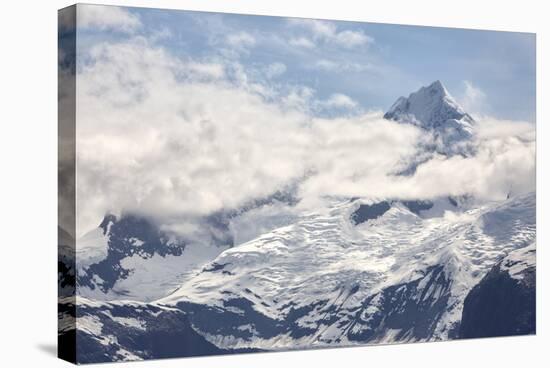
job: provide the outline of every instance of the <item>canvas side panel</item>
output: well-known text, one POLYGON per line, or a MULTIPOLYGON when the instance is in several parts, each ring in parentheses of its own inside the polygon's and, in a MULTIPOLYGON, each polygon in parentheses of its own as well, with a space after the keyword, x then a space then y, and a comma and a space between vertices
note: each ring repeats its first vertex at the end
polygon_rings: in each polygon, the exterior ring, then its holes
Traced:
POLYGON ((76 213, 75 198, 75 169, 76 147, 75 143, 76 81, 76 6, 71 6, 58 11, 58 357, 76 364, 76 285, 75 244, 76 224, 75 217, 76 213))

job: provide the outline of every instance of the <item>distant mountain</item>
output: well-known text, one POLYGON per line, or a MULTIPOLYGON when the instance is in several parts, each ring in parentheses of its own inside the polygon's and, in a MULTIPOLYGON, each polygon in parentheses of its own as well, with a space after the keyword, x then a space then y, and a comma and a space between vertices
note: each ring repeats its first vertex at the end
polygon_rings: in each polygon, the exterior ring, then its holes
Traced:
POLYGON ((90 361, 106 356, 116 360, 126 360, 250 351, 415 341, 434 341, 467 337, 468 325, 481 327, 477 313, 490 313, 497 308, 508 308, 502 315, 520 332, 527 331, 515 322, 527 310, 516 311, 512 304, 496 306, 490 303, 495 287, 498 295, 508 294, 523 303, 529 301, 506 285, 485 280, 496 269, 512 278, 531 277, 534 255, 531 248, 535 238, 535 195, 531 193, 499 203, 488 203, 471 208, 457 207, 446 198, 432 202, 432 206, 398 201, 330 200, 318 211, 305 213, 292 224, 268 232, 248 242, 222 252, 170 295, 150 303, 117 301, 100 303, 82 298, 77 313, 81 354, 90 361), (439 206, 456 211, 459 216, 443 216, 436 210, 439 206), (364 209, 360 223, 352 216, 362 205, 364 209), (198 347, 188 350, 191 343, 198 347))
MULTIPOLYGON (((325 197, 306 210, 300 208, 297 183, 263 198, 251 200, 237 208, 222 209, 198 220, 201 236, 191 239, 176 235, 147 217, 134 214, 107 215, 98 227, 76 240, 76 255, 69 246, 75 240, 60 230, 60 288, 61 292, 60 311, 60 338, 78 341, 80 362, 87 362, 233 353, 238 352, 421 341, 435 341, 460 338, 534 333, 536 193, 512 194, 504 201, 486 201, 470 196, 423 199, 325 197), (76 278, 79 306, 75 309, 70 286, 71 277, 76 278), (78 330, 71 328, 77 318, 78 330)), ((419 149, 425 154, 408 167, 412 173, 427 155, 468 155, 472 154, 473 127, 476 123, 451 97, 438 80, 405 98, 401 97, 384 117, 402 124, 413 124, 426 132, 429 143, 419 149)))
POLYGON ((535 236, 535 196, 530 194, 511 199, 503 203, 492 203, 473 208, 457 208, 446 198, 435 204, 461 212, 461 217, 436 215, 435 208, 420 208, 397 201, 376 202, 372 201, 332 201, 322 210, 305 214, 292 224, 264 234, 253 240, 224 252, 175 292, 156 303, 185 310, 196 329, 217 346, 224 349, 241 348, 278 349, 318 346, 351 345, 365 343, 409 341, 430 341, 458 338, 463 302, 468 293, 504 254, 531 244, 535 236), (352 216, 361 205, 376 209, 359 223, 352 216))
POLYGON ((188 273, 194 269, 196 262, 200 265, 220 253, 225 248, 207 244, 198 247, 194 244, 187 244, 184 239, 161 229, 152 221, 142 216, 126 214, 118 218, 113 215, 106 215, 98 228, 92 230, 77 241, 77 295, 100 300, 126 299, 148 301, 165 295, 174 290, 188 273))
POLYGON ((473 127, 477 122, 455 101, 440 81, 436 81, 428 86, 422 88, 406 97, 400 97, 385 114, 383 118, 406 124, 412 124, 428 132, 433 138, 433 150, 446 155, 461 154, 468 154, 472 148, 468 143, 473 135, 473 127))
MULTIPOLYGON (((248 216, 264 206, 278 204, 293 207, 297 202, 295 195, 296 186, 292 185, 263 198, 254 199, 234 209, 224 209, 198 219, 194 225, 196 233, 200 234, 199 240, 187 238, 162 229, 153 221, 145 216, 127 213, 118 218, 110 213, 105 216, 98 227, 90 231, 77 240, 77 295, 98 300, 114 300, 127 299, 139 301, 150 301, 167 295, 178 287, 183 281, 224 250, 234 246, 236 241, 256 236, 254 224, 242 224, 240 216, 248 216)), ((64 271, 66 266, 74 268, 74 255, 64 263, 61 259, 60 269, 64 271)), ((276 224, 287 221, 286 216, 278 216, 270 221, 276 224)))

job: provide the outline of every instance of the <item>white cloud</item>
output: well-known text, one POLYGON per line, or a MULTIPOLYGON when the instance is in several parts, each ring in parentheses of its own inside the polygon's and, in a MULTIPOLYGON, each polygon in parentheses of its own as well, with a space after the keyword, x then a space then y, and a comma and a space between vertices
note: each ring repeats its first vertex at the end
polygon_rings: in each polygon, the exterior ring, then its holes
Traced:
POLYGON ((224 66, 220 64, 215 63, 195 62, 188 62, 186 63, 182 63, 182 67, 184 68, 187 73, 194 73, 195 76, 212 78, 217 79, 224 77, 225 73, 224 66))
POLYGON ((265 69, 265 72, 268 78, 272 78, 277 77, 285 73, 287 69, 286 65, 283 63, 277 62, 269 64, 265 69))
MULTIPOLYGON (((140 38, 120 43, 104 43, 89 49, 88 62, 79 69, 77 88, 78 106, 78 228, 80 233, 97 225, 105 212, 126 210, 146 213, 171 229, 191 218, 224 208, 236 207, 251 199, 264 197, 301 178, 299 193, 306 203, 327 195, 411 198, 429 198, 440 195, 473 193, 483 198, 500 198, 510 191, 519 192, 534 189, 534 127, 530 125, 492 120, 478 122, 478 155, 469 158, 436 156, 419 167, 415 176, 397 177, 392 174, 417 154, 418 143, 426 139, 423 132, 414 127, 384 120, 379 112, 329 119, 313 116, 308 108, 315 102, 313 89, 301 86, 286 89, 275 98, 263 98, 270 87, 251 81, 243 67, 238 64, 205 63, 199 60, 182 60, 140 38)), ((325 102, 334 106, 355 107, 357 102, 342 94, 334 94, 325 102)))
POLYGON ((280 102, 281 100, 281 105, 288 109, 306 112, 310 111, 315 92, 313 89, 305 86, 294 86, 289 89, 286 95, 280 97, 280 102))
POLYGON ((122 8, 114 6, 109 6, 85 4, 77 4, 77 27, 85 29, 94 28, 101 30, 110 30, 128 33, 133 33, 142 25, 138 16, 122 8))
POLYGON ((315 43, 309 39, 304 37, 300 37, 296 38, 291 38, 288 43, 292 46, 304 48, 309 49, 311 49, 315 47, 315 43))
POLYGON ((229 59, 238 60, 243 55, 247 55, 250 53, 250 49, 257 44, 257 40, 255 36, 245 31, 236 31, 227 29, 224 34, 215 34, 210 38, 211 45, 217 48, 219 52, 224 58, 229 59))
POLYGON ((329 71, 333 71, 338 69, 339 63, 335 61, 324 59, 322 59, 315 62, 314 67, 315 67, 319 69, 329 71))
POLYGON ((291 19, 289 24, 304 28, 309 31, 314 39, 338 45, 345 48, 350 48, 362 46, 366 46, 373 43, 374 39, 366 34, 361 30, 357 31, 351 30, 347 30, 339 31, 334 23, 327 21, 308 19, 291 19))
MULTIPOLYGON (((495 121, 506 133, 495 134, 490 138, 482 134, 477 144, 478 153, 470 157, 455 156, 449 157, 435 155, 419 167, 414 175, 409 177, 389 175, 389 167, 395 168, 398 164, 395 157, 384 157, 384 154, 390 154, 392 149, 388 144, 398 149, 402 149, 401 144, 407 146, 411 139, 398 130, 393 132, 401 136, 401 143, 398 137, 386 138, 378 136, 379 141, 367 141, 362 137, 358 138, 365 145, 375 144, 367 149, 363 146, 354 146, 345 155, 333 150, 327 150, 327 155, 319 158, 330 164, 320 170, 318 175, 312 177, 301 186, 301 196, 305 198, 314 198, 320 195, 362 196, 380 198, 427 199, 444 196, 472 194, 479 200, 502 200, 509 194, 515 195, 535 190, 535 139, 533 126, 513 127, 516 123, 495 121), (517 136, 505 134, 513 131, 524 131, 517 136), (354 150, 357 156, 351 155, 354 150), (386 161, 376 163, 381 159, 386 161)), ((354 141, 347 136, 345 144, 354 141)), ((385 134, 392 134, 389 130, 385 134)), ((367 127, 374 128, 373 124, 367 127)))
POLYGON ((354 108, 358 105, 356 101, 355 101, 350 97, 344 94, 338 93, 334 94, 332 94, 326 102, 325 101, 326 106, 330 107, 343 108, 354 108))
POLYGON ((371 64, 365 63, 357 63, 343 60, 339 60, 319 59, 309 67, 325 71, 336 72, 355 72, 372 71, 375 69, 371 64))
POLYGON ((463 93, 459 100, 462 106, 465 110, 470 112, 475 115, 486 113, 487 109, 487 97, 485 93, 479 88, 474 85, 471 81, 466 80, 463 81, 464 89, 463 93))
POLYGON ((153 42, 155 42, 161 40, 169 39, 173 37, 174 36, 172 32, 169 28, 165 27, 162 27, 162 28, 152 31, 150 37, 149 35, 149 39, 153 42))
POLYGON ((308 29, 312 33, 315 38, 330 38, 336 34, 337 28, 333 22, 311 19, 292 18, 288 20, 290 24, 308 29))
POLYGON ((243 31, 239 32, 230 34, 226 37, 226 40, 229 45, 233 47, 240 48, 247 48, 255 45, 256 41, 256 39, 249 33, 243 31))
MULTIPOLYGON (((501 134, 494 134, 490 137, 482 134, 477 146, 478 153, 472 157, 455 156, 451 158, 444 158, 440 157, 429 161, 420 167, 412 182, 419 188, 424 188, 428 185, 433 185, 432 195, 437 195, 473 193, 480 198, 499 200, 505 198, 509 194, 517 194, 535 190, 535 136, 532 124, 529 129, 516 135, 503 134, 504 132, 511 133, 509 122, 496 122, 502 129, 501 134)), ((422 195, 422 189, 418 189, 418 194, 422 195)), ((481 126, 488 122, 480 121, 481 126)))
POLYGON ((363 45, 369 44, 373 42, 374 40, 372 37, 368 36, 362 32, 359 32, 346 30, 338 33, 334 36, 338 43, 346 47, 350 48, 363 45))

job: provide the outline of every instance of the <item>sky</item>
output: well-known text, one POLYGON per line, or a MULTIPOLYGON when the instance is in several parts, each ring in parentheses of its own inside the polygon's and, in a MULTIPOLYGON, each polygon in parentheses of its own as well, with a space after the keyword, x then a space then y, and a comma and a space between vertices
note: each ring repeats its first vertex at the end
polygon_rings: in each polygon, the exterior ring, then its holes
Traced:
POLYGON ((504 32, 337 21, 322 21, 305 19, 136 8, 124 8, 130 17, 140 23, 121 32, 119 27, 87 27, 79 34, 81 42, 124 38, 131 34, 152 38, 176 55, 213 62, 223 59, 239 62, 245 70, 256 70, 259 79, 271 75, 272 82, 287 85, 300 85, 313 89, 317 98, 327 100, 333 95, 345 95, 366 110, 387 110, 396 99, 436 80, 441 80, 454 97, 467 105, 472 96, 484 96, 484 101, 468 106, 473 114, 485 114, 504 119, 535 121, 535 34, 504 32))
MULTIPOLYGON (((264 198, 285 187, 297 184, 298 210, 316 209, 326 196, 417 199, 427 199, 468 194, 484 200, 497 200, 534 190, 535 162, 534 90, 535 86, 534 35, 297 19, 86 5, 77 5, 76 101, 77 237, 97 226, 106 213, 134 212, 154 218, 163 228, 190 236, 204 233, 202 218, 219 210, 237 208, 251 200, 264 198), (410 176, 395 176, 418 157, 420 147, 432 138, 417 127, 385 120, 381 117, 399 96, 406 95, 439 79, 453 96, 477 120, 475 136, 476 155, 468 157, 432 155, 410 176)), ((61 76, 73 72, 62 68, 73 53, 60 51, 61 76)), ((60 106, 72 103, 63 99, 63 87, 60 83, 60 106)), ((62 17, 60 27, 67 27, 62 17)))

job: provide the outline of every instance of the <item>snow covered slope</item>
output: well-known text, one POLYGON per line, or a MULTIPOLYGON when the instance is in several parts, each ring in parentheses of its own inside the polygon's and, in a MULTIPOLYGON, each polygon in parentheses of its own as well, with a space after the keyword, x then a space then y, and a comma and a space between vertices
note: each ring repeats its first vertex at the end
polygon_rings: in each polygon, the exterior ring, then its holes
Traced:
POLYGON ((61 301, 62 311, 61 317, 67 327, 60 335, 60 347, 77 344, 79 363, 91 363, 121 361, 131 361, 147 359, 232 353, 240 351, 227 351, 218 348, 196 332, 190 324, 185 313, 177 309, 156 306, 139 302, 120 301, 100 302, 78 297, 78 308, 74 308, 74 299, 70 298, 61 301), (77 330, 72 329, 76 317, 77 330))
MULTIPOLYGON (((180 285, 223 251, 233 246, 286 223, 294 221, 291 207, 297 203, 293 192, 296 188, 291 185, 264 198, 253 200, 236 209, 222 210, 195 220, 195 222, 182 224, 194 229, 192 233, 186 236, 161 228, 152 220, 143 216, 124 214, 119 218, 110 214, 106 215, 97 228, 93 229, 76 241, 77 294, 90 299, 106 301, 117 300, 150 301, 167 295, 177 289, 180 285)), ((73 254, 72 267, 75 262, 73 254)))
POLYGON ((423 210, 401 201, 375 201, 363 199, 328 199, 321 210, 301 213, 293 224, 274 229, 246 243, 224 251, 171 295, 149 303, 124 301, 100 302, 79 298, 77 337, 81 343, 83 353, 90 361, 98 359, 97 352, 116 360, 128 360, 186 355, 303 348, 412 341, 433 341, 464 337, 459 334, 465 298, 495 266, 514 277, 533 267, 535 231, 535 194, 531 193, 497 203, 474 204, 470 207, 452 206, 438 216, 425 206, 423 210), (386 202, 385 210, 358 224, 351 219, 361 206, 371 206, 386 202), (195 351, 187 350, 191 340, 201 348, 195 351), (153 341, 164 341, 165 350, 153 341))
POLYGON ((468 114, 462 108, 447 91, 440 81, 436 81, 428 86, 420 88, 417 92, 411 93, 408 98, 401 97, 395 102, 384 116, 384 118, 402 123, 411 124, 419 127, 432 134, 434 148, 439 152, 447 155, 468 153, 471 148, 468 143, 473 134, 474 119, 468 114))
POLYGON ((530 193, 501 203, 480 205, 475 208, 444 213, 442 217, 422 217, 412 212, 400 202, 393 202, 390 208, 380 216, 355 226, 350 218, 361 202, 345 200, 328 200, 324 209, 303 214, 294 224, 279 228, 221 254, 198 274, 184 283, 176 292, 156 303, 186 310, 193 325, 216 346, 226 349, 243 348, 275 349, 363 343, 437 340, 457 337, 464 299, 470 290, 504 254, 532 243, 535 237, 535 195, 530 193))
MULTIPOLYGON (((65 290, 63 280, 75 276, 74 265, 76 256, 78 311, 70 307, 75 298, 66 298, 61 304, 61 320, 78 318, 78 330, 62 332, 63 337, 80 339, 83 360, 126 360, 264 350, 271 350, 414 341, 433 341, 474 336, 506 324, 498 322, 480 332, 466 326, 479 326, 476 316, 486 305, 491 316, 493 296, 490 291, 517 293, 527 304, 534 293, 536 214, 536 193, 519 194, 500 202, 481 201, 472 195, 416 200, 412 199, 325 197, 312 204, 300 204, 295 185, 262 199, 253 200, 237 209, 224 209, 198 220, 206 235, 191 239, 175 235, 146 218, 128 214, 121 217, 106 216, 101 225, 77 241, 77 255, 67 252, 59 259, 69 267, 60 267, 60 290, 65 290)), ((429 143, 419 148, 419 158, 406 171, 412 173, 425 158, 437 155, 470 155, 475 121, 454 101, 439 81, 404 98, 400 98, 384 117, 406 124, 413 124, 425 130, 429 143)), ((531 320, 517 322, 528 332, 531 320)), ((75 241, 60 233, 67 243, 75 241)), ((508 316, 518 314, 510 308, 508 316)), ((527 310, 527 319, 534 314, 527 310)))
POLYGON ((92 230, 77 241, 77 295, 98 300, 128 300, 149 301, 166 295, 174 290, 190 275, 229 246, 209 243, 199 244, 192 242, 187 242, 173 234, 161 230, 152 222, 145 218, 125 214, 119 219, 112 215, 107 215, 98 228, 92 230))

